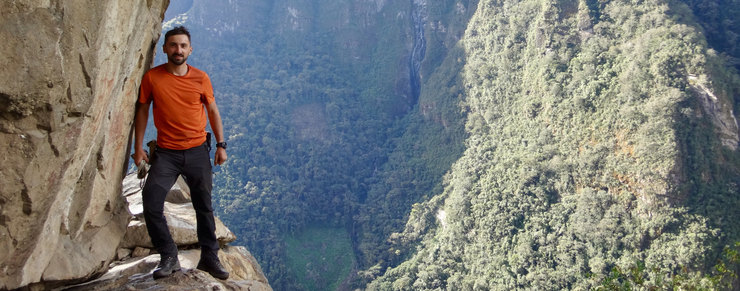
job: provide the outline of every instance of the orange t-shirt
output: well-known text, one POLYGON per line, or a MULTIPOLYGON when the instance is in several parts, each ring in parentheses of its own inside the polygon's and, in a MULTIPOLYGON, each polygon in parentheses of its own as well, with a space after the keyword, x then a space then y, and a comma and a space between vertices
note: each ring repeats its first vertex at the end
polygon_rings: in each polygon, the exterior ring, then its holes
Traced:
POLYGON ((207 119, 204 104, 209 104, 215 100, 212 85, 208 76, 205 72, 188 65, 188 72, 183 76, 176 76, 168 72, 163 64, 149 70, 142 79, 138 102, 143 103, 153 102, 153 113, 154 123, 157 129, 157 143, 158 147, 177 150, 188 149, 205 143, 207 119))

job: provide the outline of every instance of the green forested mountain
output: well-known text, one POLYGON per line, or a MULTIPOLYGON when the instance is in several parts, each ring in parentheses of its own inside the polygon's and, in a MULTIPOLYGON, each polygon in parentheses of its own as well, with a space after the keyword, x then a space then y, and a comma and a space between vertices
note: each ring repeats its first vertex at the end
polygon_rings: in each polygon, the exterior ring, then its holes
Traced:
POLYGON ((410 226, 431 224, 435 213, 440 222, 422 234, 423 240, 411 258, 373 282, 370 289, 416 290, 437 289, 457 290, 522 289, 589 289, 601 285, 613 269, 634 271, 642 286, 711 286, 710 280, 701 278, 715 265, 723 247, 740 240, 740 199, 736 117, 739 82, 726 57, 710 46, 690 7, 679 1, 482 1, 462 40, 467 60, 464 70, 464 107, 467 111, 465 153, 453 166, 445 184, 445 190, 408 221, 410 226))
MULTIPOLYGON (((172 1, 168 27, 180 22, 192 29, 194 53, 189 62, 211 74, 228 136, 230 160, 217 171, 215 199, 220 216, 257 258, 276 290, 380 289, 394 290, 586 289, 621 281, 619 274, 632 274, 630 284, 716 286, 709 278, 724 248, 740 240, 740 162, 736 114, 740 108, 736 14, 738 1, 500 1, 473 0, 405 1, 310 1, 306 0, 216 1, 172 1)), ((728 267, 737 272, 737 263, 728 267)))

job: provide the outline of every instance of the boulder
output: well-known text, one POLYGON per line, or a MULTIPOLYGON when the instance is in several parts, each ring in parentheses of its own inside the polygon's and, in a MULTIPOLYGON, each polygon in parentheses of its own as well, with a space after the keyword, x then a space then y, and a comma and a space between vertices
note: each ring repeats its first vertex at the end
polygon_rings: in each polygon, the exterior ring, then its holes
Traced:
MULTIPOLYGON (((167 194, 165 201, 177 204, 190 203, 191 200, 189 187, 181 175, 176 181, 176 182, 167 194)), ((128 175, 124 178, 123 185, 123 192, 125 197, 132 195, 141 193, 141 189, 144 185, 146 178, 140 179, 135 175, 128 175)))
POLYGON ((181 175, 177 180, 175 184, 172 188, 168 193, 166 197, 165 201, 176 204, 191 203, 190 193, 190 189, 185 181, 181 175))
MULTIPOLYGON (((184 204, 172 204, 165 201, 165 214, 172 237, 176 244, 180 247, 194 245, 198 243, 196 231, 196 222, 195 213, 192 205, 184 204)), ((146 225, 142 217, 142 220, 135 219, 130 222, 126 231, 124 238, 121 242, 120 247, 128 248, 141 247, 152 248, 153 246, 147 232, 146 225)), ((235 240, 235 236, 223 223, 217 216, 216 218, 216 234, 220 244, 224 245, 235 240)))
POLYGON ((147 256, 151 254, 151 249, 143 247, 135 247, 131 253, 131 256, 134 257, 142 257, 147 256))
MULTIPOLYGON (((164 211, 172 237, 176 244, 180 247, 184 247, 198 244, 196 228, 195 210, 189 200, 189 196, 187 185, 183 186, 178 186, 172 188, 175 189, 169 192, 168 197, 178 197, 178 199, 183 199, 187 197, 186 203, 180 204, 165 202, 164 211)), ((153 247, 147 231, 143 216, 140 181, 135 174, 130 174, 124 180, 124 188, 127 192, 123 193, 126 198, 132 219, 129 223, 124 238, 121 242, 120 247, 127 248, 144 247, 149 248, 153 247)), ((224 245, 235 240, 235 236, 223 223, 217 216, 216 219, 216 234, 220 244, 224 245)))
POLYGON ((154 46, 161 32, 161 22, 169 0, 52 1, 18 0, 0 2, 0 65, 0 162, 3 166, 0 172, 0 289, 14 289, 38 282, 74 280, 90 277, 105 270, 116 255, 116 249, 125 232, 129 217, 121 193, 121 180, 125 174, 130 135, 140 79, 151 63, 154 46))
POLYGON ((123 260, 131 256, 133 252, 132 251, 132 250, 124 248, 119 248, 117 251, 117 259, 119 260, 123 260))

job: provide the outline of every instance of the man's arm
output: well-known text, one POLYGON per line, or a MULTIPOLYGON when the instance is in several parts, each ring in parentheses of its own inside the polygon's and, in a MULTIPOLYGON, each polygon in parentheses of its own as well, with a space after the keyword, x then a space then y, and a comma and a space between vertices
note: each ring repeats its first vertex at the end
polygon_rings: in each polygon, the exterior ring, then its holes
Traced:
MULTIPOLYGON (((215 101, 212 102, 205 105, 208 113, 208 117, 211 128, 214 132, 214 135, 217 143, 224 142, 225 138, 223 132, 223 126, 221 117, 215 101)), ((219 165, 223 164, 227 159, 227 155, 225 149, 217 146, 214 158, 214 164, 219 165)))
POLYGON ((143 141, 148 119, 150 104, 149 102, 145 103, 141 103, 137 102, 135 120, 135 137, 134 154, 133 158, 136 165, 138 166, 142 160, 143 160, 149 163, 149 160, 143 148, 143 141))

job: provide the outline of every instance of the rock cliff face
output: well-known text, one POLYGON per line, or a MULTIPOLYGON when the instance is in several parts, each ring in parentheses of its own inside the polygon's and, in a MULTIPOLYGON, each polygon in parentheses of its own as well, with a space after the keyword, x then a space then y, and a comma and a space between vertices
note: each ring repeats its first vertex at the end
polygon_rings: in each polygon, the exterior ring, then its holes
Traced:
POLYGON ((120 191, 139 78, 149 66, 154 42, 159 37, 163 14, 168 4, 168 0, 132 1, 4 1, 0 6, 0 37, 4 40, 0 46, 0 81, 0 146, 3 150, 0 174, 0 257, 0 288, 14 288, 41 281, 55 281, 87 277, 107 267, 125 230, 127 217, 120 191))
POLYGON ((0 64, 3 68, 0 73, 0 163, 0 265, 0 289, 12 289, 40 282, 50 283, 57 282, 82 281, 106 270, 114 259, 130 218, 121 190, 121 182, 125 173, 130 134, 140 77, 151 65, 154 46, 161 32, 161 22, 169 0, 105 1, 49 1, 23 0, 0 2, 0 64))
POLYGON ((160 34, 161 20, 169 1, 29 1, 3 2, 0 6, 0 36, 3 40, 0 50, 0 81, 0 146, 3 150, 0 174, 0 247, 0 288, 13 288, 41 281, 55 281, 87 277, 107 267, 125 230, 127 218, 120 190, 125 165, 128 139, 139 79, 150 63, 153 44, 160 34))

